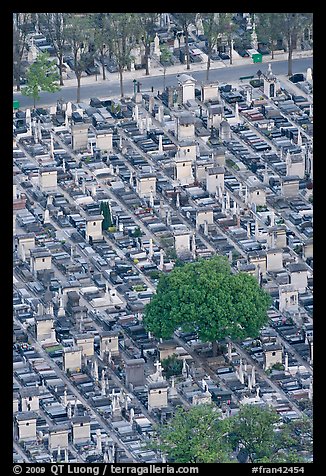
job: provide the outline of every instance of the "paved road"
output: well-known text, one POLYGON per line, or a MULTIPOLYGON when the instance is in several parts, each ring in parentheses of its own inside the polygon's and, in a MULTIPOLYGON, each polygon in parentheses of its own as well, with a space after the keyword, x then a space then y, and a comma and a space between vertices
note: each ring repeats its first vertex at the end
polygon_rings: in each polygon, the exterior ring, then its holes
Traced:
MULTIPOLYGON (((244 76, 256 74, 259 68, 263 72, 267 71, 267 63, 261 64, 248 64, 237 66, 234 65, 210 70, 210 81, 217 80, 221 82, 235 81, 244 76)), ((81 97, 81 101, 87 100, 91 97, 118 97, 120 94, 120 88, 118 79, 116 74, 112 74, 106 82, 95 81, 90 84, 83 84, 82 78, 81 97)), ((70 86, 64 86, 62 90, 56 93, 41 93, 41 97, 37 104, 39 106, 48 106, 56 104, 57 99, 61 98, 66 101, 76 101, 76 85, 70 86)), ((139 79, 142 84, 142 91, 148 90, 153 86, 155 91, 163 89, 163 74, 156 76, 140 77, 139 79)), ((313 66, 313 57, 293 59, 293 73, 301 72, 305 72, 307 68, 313 66)), ((272 63, 273 72, 277 75, 287 75, 287 61, 274 61, 272 63)), ((14 92, 14 99, 19 101, 21 107, 33 107, 33 101, 29 98, 21 95, 21 93, 14 92)), ((133 78, 129 73, 124 82, 125 95, 133 95, 133 78)), ((196 71, 190 70, 189 73, 197 80, 204 81, 206 77, 206 70, 196 71)), ((166 86, 177 84, 176 73, 171 74, 166 74, 166 86)))

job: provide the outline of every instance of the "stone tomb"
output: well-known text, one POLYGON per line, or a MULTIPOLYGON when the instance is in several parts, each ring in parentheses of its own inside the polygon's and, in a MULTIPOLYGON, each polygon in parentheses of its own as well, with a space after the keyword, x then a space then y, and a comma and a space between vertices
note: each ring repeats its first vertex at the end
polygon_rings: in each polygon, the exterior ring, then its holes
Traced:
POLYGON ((199 229, 200 225, 204 225, 206 221, 207 223, 208 224, 212 224, 214 223, 213 214, 213 208, 211 207, 202 207, 196 211, 196 229, 199 229))
POLYGON ((213 168, 208 168, 206 171, 206 189, 209 194, 214 195, 220 187, 221 190, 223 194, 224 190, 224 177, 225 171, 224 167, 211 167, 213 168))
POLYGON ((290 277, 290 283, 297 289, 299 293, 304 293, 306 290, 308 283, 308 272, 307 267, 305 264, 301 263, 292 263, 287 266, 287 267, 290 277))
POLYGON ((266 254, 267 260, 267 270, 268 272, 273 271, 281 271, 283 268, 283 250, 274 248, 275 249, 271 249, 267 250, 266 254))
POLYGON ((294 312, 298 311, 298 291, 296 287, 292 284, 285 284, 279 286, 279 308, 280 312, 287 311, 294 311, 294 312))
POLYGON ((44 270, 51 270, 52 262, 51 256, 51 252, 49 250, 36 248, 37 249, 31 249, 30 252, 30 262, 31 272, 36 275, 37 271, 44 270))
POLYGON ((35 316, 35 327, 36 339, 39 341, 43 341, 52 337, 53 333, 53 327, 54 319, 52 315, 48 314, 44 315, 39 315, 35 316))
POLYGON ((192 141, 195 137, 195 119, 193 115, 188 112, 185 112, 180 114, 177 118, 177 128, 176 132, 177 140, 180 141, 187 139, 192 139, 192 141))
POLYGON ((88 241, 90 237, 94 240, 101 240, 103 239, 102 226, 103 219, 104 219, 102 215, 97 215, 95 216, 89 216, 86 220, 86 234, 85 236, 87 241, 88 241))
POLYGON ((72 136, 72 148, 75 152, 76 151, 87 149, 88 145, 88 124, 83 123, 80 123, 76 124, 72 124, 71 128, 72 136))
POLYGON ((174 162, 175 160, 175 172, 174 176, 176 181, 177 181, 182 185, 188 185, 193 184, 194 180, 192 169, 192 159, 188 158, 189 159, 183 158, 175 157, 174 162))
POLYGON ((183 230, 178 230, 174 231, 174 240, 175 250, 178 257, 181 257, 185 255, 190 253, 190 231, 189 229, 185 229, 183 230))
POLYGON ((17 432, 18 440, 36 440, 36 421, 38 416, 37 412, 29 411, 27 412, 23 412, 16 415, 16 428, 17 432))
POLYGON ((119 344, 118 340, 119 332, 115 331, 104 331, 100 333, 100 356, 102 360, 105 358, 105 354, 111 352, 112 355, 119 355, 119 344))
POLYGON ((38 411, 39 409, 39 399, 40 391, 39 387, 25 387, 20 389, 21 409, 23 412, 38 411))
POLYGON ((52 452, 60 447, 61 449, 65 449, 69 447, 68 438, 68 425, 64 424, 59 424, 61 425, 56 425, 49 430, 49 434, 48 443, 50 452, 52 452))
POLYGON ((30 257, 30 250, 35 248, 35 236, 32 232, 27 234, 23 234, 17 235, 17 243, 18 247, 17 248, 18 255, 22 260, 24 255, 26 259, 30 257), (23 252, 23 248, 24 246, 24 250, 23 252))
POLYGON ((166 381, 162 380, 163 381, 153 382, 148 384, 148 410, 151 411, 156 408, 160 409, 168 406, 168 389, 169 385, 166 381))
POLYGON ((178 80, 179 84, 182 89, 182 104, 186 104, 188 100, 194 100, 195 98, 195 86, 196 80, 191 76, 187 74, 181 74, 178 76, 178 80))
POLYGON ((38 177, 39 181, 39 187, 42 192, 55 192, 57 189, 57 169, 52 167, 50 168, 40 168, 38 177))
POLYGON ((129 359, 125 361, 126 386, 130 386, 134 387, 141 386, 145 385, 145 375, 144 371, 145 365, 145 361, 142 357, 138 359, 129 359))
POLYGON ((74 337, 74 341, 76 346, 81 347, 82 351, 82 355, 86 355, 88 357, 92 357, 94 354, 94 337, 93 335, 89 333, 84 333, 86 334, 76 334, 74 337))
POLYGON ((96 147, 102 151, 100 152, 108 152, 108 153, 113 151, 113 147, 112 140, 113 135, 112 130, 103 130, 99 131, 96 131, 96 147))
POLYGON ((140 198, 149 198, 152 194, 154 199, 155 198, 156 192, 156 175, 148 173, 138 174, 136 181, 136 191, 140 198))
POLYGON ((90 441, 90 424, 91 418, 88 416, 76 416, 78 417, 73 417, 71 421, 72 427, 72 436, 73 444, 80 443, 85 443, 89 441, 90 441))
POLYGON ((274 364, 279 363, 283 364, 282 363, 282 348, 280 345, 276 344, 270 344, 272 345, 267 345, 263 346, 264 364, 264 370, 271 368, 274 364))
POLYGON ((71 347, 67 347, 63 349, 63 370, 67 372, 68 371, 72 372, 79 371, 80 371, 81 367, 82 357, 82 347, 73 346, 71 347))
POLYGON ((216 82, 214 83, 207 83, 202 85, 201 92, 201 96, 202 102, 205 102, 209 100, 217 100, 221 97, 220 96, 218 88, 218 83, 216 82))

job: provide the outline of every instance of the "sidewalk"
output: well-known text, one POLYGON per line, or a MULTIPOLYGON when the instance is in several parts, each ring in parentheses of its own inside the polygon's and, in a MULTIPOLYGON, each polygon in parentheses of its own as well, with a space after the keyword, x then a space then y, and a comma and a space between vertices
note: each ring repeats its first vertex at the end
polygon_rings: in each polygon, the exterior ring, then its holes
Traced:
MULTIPOLYGON (((163 76, 164 71, 162 66, 155 66, 150 69, 150 73, 147 77, 144 69, 131 71, 124 71, 123 76, 123 81, 127 80, 163 76)), ((186 64, 180 64, 173 66, 166 67, 166 75, 185 73, 191 75, 192 72, 201 71, 206 71, 207 67, 207 63, 201 62, 203 63, 192 63, 188 71, 186 64)), ((229 60, 211 61, 211 65, 210 70, 215 70, 221 68, 230 68, 245 65, 253 64, 252 59, 250 58, 243 58, 235 53, 233 60, 233 64, 229 64, 229 60)), ((96 83, 101 84, 111 81, 115 82, 120 80, 119 73, 112 73, 106 72, 106 80, 102 80, 102 75, 97 75, 97 81, 94 75, 82 77, 81 81, 81 85, 94 84, 96 83)), ((274 53, 274 59, 272 60, 270 55, 264 55, 262 63, 257 63, 257 70, 264 64, 272 63, 278 61, 286 61, 288 57, 288 53, 274 53)), ((306 51, 295 51, 293 54, 293 59, 304 58, 313 56, 313 50, 308 50, 306 51)), ((64 86, 61 88, 76 87, 77 85, 76 78, 64 80, 64 86)), ((15 86, 12 90, 16 93, 15 86)))

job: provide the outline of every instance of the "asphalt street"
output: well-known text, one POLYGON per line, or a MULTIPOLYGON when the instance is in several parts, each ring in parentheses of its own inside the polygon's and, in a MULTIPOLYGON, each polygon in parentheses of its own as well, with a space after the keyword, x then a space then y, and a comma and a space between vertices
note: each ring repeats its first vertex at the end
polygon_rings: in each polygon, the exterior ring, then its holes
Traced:
MULTIPOLYGON (((85 83, 83 84, 83 77, 81 88, 81 102, 87 100, 91 97, 120 97, 120 88, 118 74, 115 73, 110 75, 106 81, 96 81, 94 76, 94 82, 89 83, 89 78, 85 78, 85 83)), ((233 65, 210 70, 209 80, 213 81, 217 80, 222 83, 236 81, 242 76, 255 75, 260 68, 263 73, 267 71, 268 62, 260 64, 244 64, 237 66, 233 65)), ((55 105, 58 99, 62 99, 66 102, 71 101, 75 102, 77 89, 76 85, 71 85, 71 80, 68 85, 63 87, 59 92, 53 93, 41 93, 37 106, 48 106, 55 105)), ((142 84, 141 91, 150 90, 152 86, 155 91, 163 89, 163 74, 156 76, 136 77, 142 84)), ((308 67, 313 67, 313 57, 293 59, 293 73, 301 72, 305 73, 308 67)), ((277 75, 287 75, 287 60, 277 61, 273 60, 272 65, 273 72, 277 75)), ((18 100, 22 108, 29 107, 33 107, 33 99, 24 96, 20 93, 14 92, 13 99, 18 100)), ((124 81, 124 91, 125 95, 132 95, 134 90, 133 85, 133 76, 128 72, 124 81)), ((197 81, 204 81, 206 77, 206 70, 195 71, 189 70, 188 73, 192 75, 197 81)), ((166 86, 177 84, 176 72, 170 74, 166 74, 165 82, 166 86)))

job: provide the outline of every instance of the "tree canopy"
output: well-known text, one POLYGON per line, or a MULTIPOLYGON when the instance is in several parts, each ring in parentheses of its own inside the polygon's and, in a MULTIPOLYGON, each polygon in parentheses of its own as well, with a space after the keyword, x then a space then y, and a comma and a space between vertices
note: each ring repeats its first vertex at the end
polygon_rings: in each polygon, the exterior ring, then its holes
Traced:
POLYGON ((213 404, 203 404, 186 409, 178 407, 173 417, 167 422, 156 427, 157 442, 152 444, 153 448, 162 452, 170 462, 185 463, 237 462, 236 457, 240 452, 247 456, 250 463, 277 463, 306 462, 308 457, 312 454, 312 421, 305 417, 285 423, 273 408, 249 404, 242 405, 238 413, 233 416, 222 419, 220 410, 213 404))
POLYGON ((34 63, 30 66, 26 73, 27 83, 26 87, 22 88, 22 94, 33 98, 34 102, 34 109, 37 101, 40 97, 39 93, 42 91, 49 92, 55 92, 61 89, 60 88, 57 83, 59 79, 59 75, 57 69, 55 61, 50 61, 48 53, 41 53, 37 58, 34 63))
POLYGON ((177 463, 200 463, 229 462, 225 420, 220 419, 220 412, 215 405, 200 405, 194 406, 189 409, 178 407, 173 418, 163 425, 157 426, 158 442, 156 448, 168 457, 168 460, 177 463))
POLYGON ((102 222, 102 230, 108 230, 108 228, 112 226, 112 219, 108 202, 104 202, 102 201, 100 205, 100 211, 104 218, 102 222))
POLYGON ((241 407, 239 413, 229 419, 229 438, 231 443, 235 446, 241 445, 244 450, 248 454, 249 462, 303 462, 307 460, 302 452, 312 453, 312 420, 305 417, 285 423, 273 408, 260 407, 256 405, 247 405, 241 407))
POLYGON ((271 302, 270 296, 260 288, 256 279, 245 273, 232 274, 230 266, 226 258, 217 255, 208 260, 201 260, 176 267, 168 274, 161 275, 156 292, 150 303, 146 305, 143 319, 145 327, 157 337, 169 339, 175 330, 179 328, 186 332, 196 332, 202 341, 213 341, 226 338, 237 339, 243 339, 247 337, 257 337, 259 331, 267 322, 267 310, 271 302))

